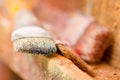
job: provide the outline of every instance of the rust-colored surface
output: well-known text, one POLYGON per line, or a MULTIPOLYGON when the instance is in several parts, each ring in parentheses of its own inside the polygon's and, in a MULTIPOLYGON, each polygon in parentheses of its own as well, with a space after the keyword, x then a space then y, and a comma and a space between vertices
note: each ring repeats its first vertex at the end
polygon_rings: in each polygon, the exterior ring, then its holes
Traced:
MULTIPOLYGON (((82 10, 88 14, 90 14, 94 16, 101 24, 107 27, 111 30, 113 34, 114 42, 112 46, 111 52, 109 53, 112 53, 111 59, 110 57, 109 60, 110 66, 107 61, 107 63, 102 63, 94 65, 92 65, 92 66, 97 73, 97 75, 94 79, 84 72, 82 71, 69 60, 61 56, 54 56, 50 58, 46 58, 42 56, 38 55, 16 53, 13 51, 12 44, 10 41, 10 35, 11 29, 7 24, 7 27, 3 27, 3 23, 1 26, 0 24, 0 32, 3 34, 0 34, 0 58, 16 73, 21 77, 26 80, 67 80, 75 80, 73 79, 80 80, 119 80, 120 78, 120 70, 116 68, 120 68, 119 61, 120 63, 120 57, 119 59, 120 53, 120 40, 119 42, 120 36, 120 26, 119 28, 120 22, 119 24, 120 18, 120 13, 119 15, 120 7, 120 1, 118 0, 108 0, 110 1, 104 0, 81 0, 82 2, 80 3, 79 1, 80 9, 82 10), (86 3, 87 2, 89 3, 86 3), (116 67, 113 67, 114 66, 116 67)), ((50 3, 53 4, 54 6, 54 4, 54 3, 50 3)), ((60 6, 58 5, 57 5, 55 4, 57 6, 60 6)), ((107 56, 108 55, 104 56, 107 57, 107 56)), ((53 0, 48 0, 51 1, 53 0)))
POLYGON ((119 69, 113 67, 105 63, 100 63, 102 64, 94 65, 94 69, 97 73, 98 76, 96 76, 95 80, 119 80, 120 78, 120 73, 119 69))

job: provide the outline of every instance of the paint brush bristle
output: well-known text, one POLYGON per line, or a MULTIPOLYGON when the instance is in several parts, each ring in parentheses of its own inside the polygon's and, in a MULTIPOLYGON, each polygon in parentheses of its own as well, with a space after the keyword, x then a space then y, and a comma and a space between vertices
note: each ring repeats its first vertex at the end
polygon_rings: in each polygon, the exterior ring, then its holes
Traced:
POLYGON ((38 54, 42 54, 46 56, 48 56, 57 52, 57 49, 48 32, 41 28, 37 27, 25 27, 20 30, 15 30, 17 31, 13 32, 12 37, 12 39, 15 51, 18 52, 29 53, 38 54), (20 32, 23 31, 24 31, 24 33, 20 32))
POLYGON ((50 55, 56 52, 56 47, 52 40, 45 38, 20 38, 22 39, 18 39, 14 41, 14 47, 15 51, 19 52, 28 53, 42 54, 45 55, 50 55))

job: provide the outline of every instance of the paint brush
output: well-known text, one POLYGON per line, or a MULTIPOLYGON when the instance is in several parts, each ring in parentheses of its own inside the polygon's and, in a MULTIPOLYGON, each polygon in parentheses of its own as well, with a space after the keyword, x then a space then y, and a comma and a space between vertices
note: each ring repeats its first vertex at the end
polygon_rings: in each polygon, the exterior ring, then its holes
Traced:
POLYGON ((95 73, 93 69, 85 62, 78 57, 70 48, 62 44, 55 43, 57 44, 55 45, 56 44, 52 41, 52 37, 51 37, 48 32, 41 28, 33 27, 24 27, 20 29, 15 31, 14 33, 13 31, 12 38, 14 46, 14 49, 18 52, 28 53, 37 54, 41 54, 47 56, 52 56, 50 55, 54 56, 53 54, 61 52, 59 53, 61 54, 65 57, 71 60, 76 66, 89 74, 94 77, 95 77, 95 73), (34 35, 33 31, 35 32, 36 32, 34 35), (31 35, 26 35, 29 34, 31 35), (32 31, 30 30, 34 30, 32 31), (58 51, 57 49, 58 47, 58 51))
POLYGON ((69 59, 77 66, 81 69, 86 72, 92 76, 95 76, 95 73, 90 66, 76 55, 70 48, 66 46, 61 44, 56 44, 55 46, 55 44, 52 40, 52 39, 49 34, 48 32, 41 28, 33 27, 26 27, 22 28, 13 32, 12 37, 12 39, 14 46, 15 51, 25 53, 40 54, 47 56, 53 55, 54 53, 58 53, 60 50, 60 54, 61 54, 65 57, 69 59), (35 34, 32 32, 34 31, 36 32, 35 34), (29 35, 26 34, 31 34, 29 35), (30 30, 34 30, 32 31, 30 30), (57 49, 58 47, 58 51, 57 49))
POLYGON ((60 44, 57 44, 55 45, 54 41, 53 41, 51 36, 46 30, 39 26, 35 24, 37 21, 36 17, 27 9, 26 8, 24 9, 18 9, 18 10, 15 15, 15 29, 12 34, 12 40, 14 47, 15 51, 17 52, 28 53, 37 54, 41 54, 47 56, 53 55, 54 56, 53 54, 58 53, 60 53, 57 51, 59 50, 62 55, 67 58, 73 61, 74 64, 84 71, 85 71, 92 76, 95 76, 95 74, 91 67, 88 65, 69 49, 65 46, 60 44), (58 47, 58 50, 57 49, 58 47))
POLYGON ((39 27, 31 26, 33 27, 25 27, 17 29, 12 33, 12 39, 15 51, 17 52, 30 53, 38 54, 42 54, 46 56, 56 53, 57 49, 53 41, 52 40, 51 36, 43 29, 39 27))

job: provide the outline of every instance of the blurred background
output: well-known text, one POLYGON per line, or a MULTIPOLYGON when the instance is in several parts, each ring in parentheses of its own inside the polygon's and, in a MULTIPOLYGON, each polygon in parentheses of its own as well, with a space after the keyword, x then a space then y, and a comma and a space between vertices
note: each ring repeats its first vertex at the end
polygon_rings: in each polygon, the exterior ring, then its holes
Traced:
MULTIPOLYGON (((120 13, 119 15, 120 9, 120 2, 119 0, 113 1, 115 0, 108 0, 110 1, 104 0, 0 0, 0 80, 20 80, 23 78, 30 80, 29 77, 35 73, 25 72, 30 70, 27 67, 23 68, 24 64, 26 67, 26 63, 28 63, 23 61, 26 61, 25 56, 24 58, 22 54, 17 54, 14 52, 11 40, 11 32, 13 31, 14 27, 14 19, 12 14, 11 16, 11 7, 8 5, 11 5, 11 2, 13 3, 12 5, 17 4, 15 5, 19 4, 19 1, 21 1, 30 6, 30 9, 34 15, 38 18, 40 23, 46 23, 56 27, 53 28, 56 30, 62 31, 64 29, 66 20, 67 20, 68 14, 70 17, 71 13, 81 12, 85 14, 93 16, 103 25, 109 28, 113 34, 113 35, 115 38, 113 47, 111 52, 115 53, 113 54, 118 54, 120 51, 120 41, 119 43, 120 35, 119 37, 120 31, 119 25, 120 17, 120 13), (28 76, 27 78, 25 75, 25 74, 28 76), (116 35, 117 34, 119 35, 116 35)), ((111 64, 113 64, 114 66, 115 61, 111 61, 110 65, 111 64)), ((116 65, 116 67, 120 67, 120 66, 116 65)), ((118 58, 117 61, 119 61, 118 58)), ((34 80, 36 78, 32 79, 34 80)))

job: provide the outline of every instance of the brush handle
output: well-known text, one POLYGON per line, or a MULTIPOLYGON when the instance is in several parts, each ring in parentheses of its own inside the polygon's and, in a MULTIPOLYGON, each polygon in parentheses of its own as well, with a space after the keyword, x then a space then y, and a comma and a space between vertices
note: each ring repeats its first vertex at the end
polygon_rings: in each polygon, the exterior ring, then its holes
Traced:
POLYGON ((56 45, 58 49, 59 51, 60 49, 61 54, 65 57, 71 60, 72 62, 73 60, 73 63, 79 67, 81 69, 89 74, 93 77, 97 76, 96 75, 96 74, 92 68, 85 62, 80 58, 76 55, 78 54, 76 54, 69 48, 64 45, 60 44, 56 44, 56 45))

